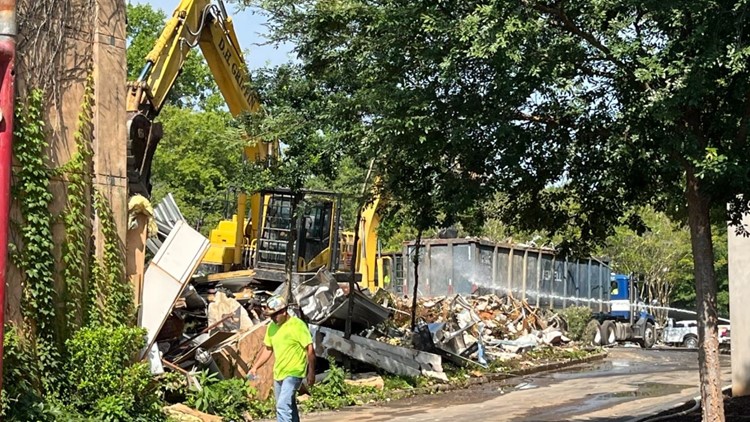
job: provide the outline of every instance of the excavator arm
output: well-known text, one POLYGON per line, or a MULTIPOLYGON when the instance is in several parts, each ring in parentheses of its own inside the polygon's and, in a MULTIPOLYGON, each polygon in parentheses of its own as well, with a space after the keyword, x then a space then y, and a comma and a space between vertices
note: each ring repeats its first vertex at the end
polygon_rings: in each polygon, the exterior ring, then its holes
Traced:
MULTIPOLYGON (((227 15, 223 2, 214 3, 210 0, 181 0, 153 48, 146 58, 146 63, 137 80, 128 84, 127 109, 129 115, 128 128, 128 172, 130 192, 150 195, 150 167, 157 146, 163 134, 160 124, 154 122, 177 78, 189 53, 194 47, 199 46, 232 115, 257 112, 260 108, 259 98, 249 85, 250 79, 236 35, 231 17, 227 15)), ((278 142, 250 142, 244 152, 247 160, 264 161, 278 153, 278 142)))

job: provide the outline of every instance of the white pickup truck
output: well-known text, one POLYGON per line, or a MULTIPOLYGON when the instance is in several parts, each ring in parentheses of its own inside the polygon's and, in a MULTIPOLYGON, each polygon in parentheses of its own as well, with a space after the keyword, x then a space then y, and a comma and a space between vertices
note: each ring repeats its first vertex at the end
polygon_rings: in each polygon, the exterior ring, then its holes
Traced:
MULTIPOLYGON (((698 325, 696 320, 684 320, 675 322, 671 317, 662 331, 662 342, 669 345, 682 346, 689 348, 698 348, 698 325)), ((728 345, 730 342, 730 325, 719 325, 718 330, 720 345, 728 345)))

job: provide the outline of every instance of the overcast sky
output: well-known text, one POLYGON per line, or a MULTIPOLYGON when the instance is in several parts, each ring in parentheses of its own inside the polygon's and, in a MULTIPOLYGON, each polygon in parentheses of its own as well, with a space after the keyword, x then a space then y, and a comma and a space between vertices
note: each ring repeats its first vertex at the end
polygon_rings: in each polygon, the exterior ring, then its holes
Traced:
MULTIPOLYGON (((248 67, 254 69, 268 64, 277 65, 291 60, 289 54, 291 47, 287 45, 283 45, 277 48, 270 45, 258 45, 268 41, 261 35, 266 32, 264 16, 248 10, 237 12, 234 4, 227 4, 227 10, 234 22, 235 30, 242 48, 247 53, 246 57, 248 67)), ((134 4, 150 4, 155 8, 163 10, 169 18, 179 3, 179 0, 128 0, 134 4)))

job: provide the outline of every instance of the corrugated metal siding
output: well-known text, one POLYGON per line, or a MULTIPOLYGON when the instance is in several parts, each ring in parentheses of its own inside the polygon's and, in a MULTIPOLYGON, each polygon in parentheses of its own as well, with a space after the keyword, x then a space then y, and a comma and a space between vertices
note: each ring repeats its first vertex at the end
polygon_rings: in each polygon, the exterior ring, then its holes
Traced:
POLYGON ((172 194, 168 193, 166 197, 154 208, 154 216, 158 229, 158 237, 147 239, 147 246, 150 251, 155 254, 158 250, 173 228, 178 221, 186 221, 184 217, 181 213, 176 203, 172 194))

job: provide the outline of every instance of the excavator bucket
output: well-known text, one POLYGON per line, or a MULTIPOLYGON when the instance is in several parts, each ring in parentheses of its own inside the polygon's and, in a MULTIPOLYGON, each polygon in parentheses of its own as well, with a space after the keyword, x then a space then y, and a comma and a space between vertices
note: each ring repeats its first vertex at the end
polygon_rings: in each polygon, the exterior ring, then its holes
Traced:
POLYGON ((163 136, 163 129, 161 123, 152 123, 147 117, 142 114, 137 113, 127 122, 128 136, 127 170, 129 189, 130 194, 140 194, 149 199, 152 186, 150 182, 150 176, 152 160, 158 144, 163 136))

